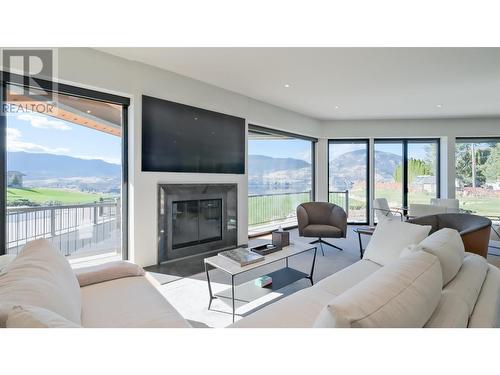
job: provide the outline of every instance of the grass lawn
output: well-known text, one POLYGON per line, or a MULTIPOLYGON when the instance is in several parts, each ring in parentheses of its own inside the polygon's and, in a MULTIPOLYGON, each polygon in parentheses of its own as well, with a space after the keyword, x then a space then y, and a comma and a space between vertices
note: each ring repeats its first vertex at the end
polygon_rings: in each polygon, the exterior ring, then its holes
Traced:
POLYGON ((7 188, 7 205, 11 205, 13 201, 20 200, 28 200, 40 204, 51 201, 61 202, 61 204, 75 204, 92 203, 100 199, 105 197, 105 195, 101 193, 87 193, 65 189, 41 188, 24 188, 20 189, 16 188, 7 188))
POLYGON ((500 216, 500 198, 490 197, 457 197, 460 201, 460 207, 467 210, 470 210, 480 215, 491 216, 500 216))
MULTIPOLYGON (((478 215, 489 216, 500 216, 500 198, 494 197, 475 197, 471 196, 467 197, 456 195, 460 202, 460 208, 469 210, 478 215)), ((386 198, 391 206, 396 207, 401 203, 401 192, 393 190, 383 189, 376 189, 376 196, 382 198, 386 198)), ((417 203, 430 204, 430 199, 434 197, 433 195, 426 193, 419 192, 417 193, 410 193, 410 202, 417 203)))

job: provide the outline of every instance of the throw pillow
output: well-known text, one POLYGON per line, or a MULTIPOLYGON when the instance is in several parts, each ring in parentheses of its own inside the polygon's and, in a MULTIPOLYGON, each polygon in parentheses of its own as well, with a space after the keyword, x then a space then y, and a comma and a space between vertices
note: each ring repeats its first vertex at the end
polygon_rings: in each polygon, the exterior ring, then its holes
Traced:
POLYGON ((79 283, 80 287, 112 280, 125 277, 142 276, 145 274, 143 268, 133 263, 122 261, 116 261, 82 268, 74 270, 79 283))
POLYGON ((34 306, 14 306, 7 318, 6 327, 9 328, 81 328, 80 326, 49 310, 34 306))
POLYGON ((461 268, 465 254, 464 244, 459 233, 454 229, 444 228, 435 232, 426 238, 417 245, 411 245, 402 251, 401 256, 407 255, 408 253, 420 250, 425 251, 438 257, 441 265, 443 276, 443 286, 447 285, 456 275, 461 268))
POLYGON ((386 220, 379 222, 368 244, 364 254, 364 258, 372 261, 384 266, 397 259, 398 259, 403 249, 409 245, 421 242, 430 232, 432 226, 425 226, 393 220, 386 220))
MULTIPOLYGON (((46 240, 36 240, 27 244, 12 262, 7 265, 0 275, 0 306, 28 305, 41 307, 56 313, 76 324, 81 324, 81 294, 78 282, 70 265, 63 255, 46 240)), ((0 321, 0 326, 6 323, 0 321)))
POLYGON ((438 258, 426 252, 420 251, 399 259, 377 271, 353 287, 332 300, 317 317, 314 327, 361 327, 384 328, 419 328, 424 326, 435 310, 441 298, 442 280, 441 269, 438 258))

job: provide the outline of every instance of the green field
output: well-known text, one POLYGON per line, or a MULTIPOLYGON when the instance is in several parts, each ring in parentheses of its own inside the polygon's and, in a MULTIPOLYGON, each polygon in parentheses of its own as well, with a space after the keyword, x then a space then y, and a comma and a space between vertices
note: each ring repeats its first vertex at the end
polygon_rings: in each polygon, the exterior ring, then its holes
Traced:
POLYGON ((13 205, 15 201, 25 201, 27 200, 33 203, 40 205, 50 202, 58 202, 61 204, 77 204, 92 203, 97 201, 101 198, 106 198, 106 195, 99 193, 87 193, 73 190, 65 189, 41 188, 7 188, 7 205, 13 205))

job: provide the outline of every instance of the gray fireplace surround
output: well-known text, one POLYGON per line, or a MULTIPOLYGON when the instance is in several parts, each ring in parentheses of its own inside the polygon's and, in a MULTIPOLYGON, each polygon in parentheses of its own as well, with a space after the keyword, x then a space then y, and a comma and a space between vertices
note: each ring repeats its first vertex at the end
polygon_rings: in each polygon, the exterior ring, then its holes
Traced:
POLYGON ((158 264, 165 262, 200 254, 213 252, 237 247, 237 184, 158 184, 158 264))

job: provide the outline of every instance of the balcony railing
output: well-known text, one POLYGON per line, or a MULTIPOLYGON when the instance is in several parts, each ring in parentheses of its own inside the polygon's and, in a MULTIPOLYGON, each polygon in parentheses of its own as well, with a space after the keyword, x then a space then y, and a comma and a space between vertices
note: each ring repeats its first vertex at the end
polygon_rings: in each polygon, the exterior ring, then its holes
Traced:
POLYGON ((6 245, 7 253, 18 253, 22 247, 28 242, 35 239, 44 238, 51 240, 60 250, 64 255, 70 255, 80 251, 93 250, 106 248, 107 250, 119 248, 121 218, 120 211, 120 201, 116 200, 112 202, 103 202, 88 204, 52 206, 22 207, 7 207, 6 224, 6 245))
POLYGON ((341 191, 329 191, 329 202, 337 205, 343 208, 349 217, 349 191, 347 190, 343 190, 341 191))
POLYGON ((254 226, 274 222, 284 221, 296 217, 296 209, 299 204, 313 200, 312 197, 311 191, 306 192, 282 193, 258 195, 249 195, 249 226, 254 226))

